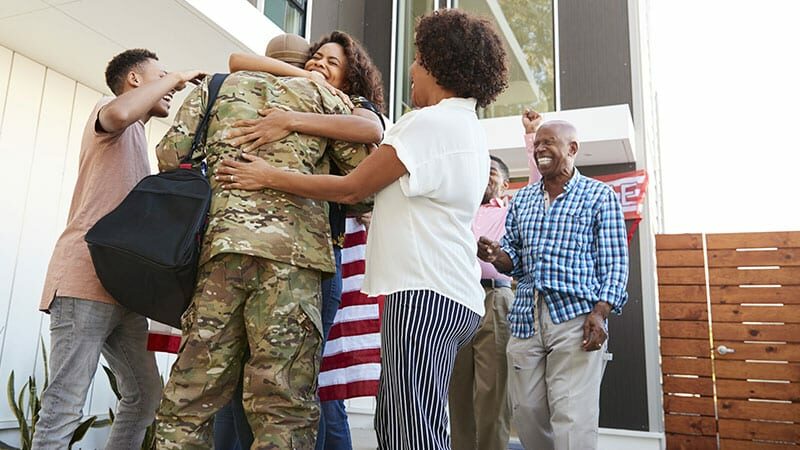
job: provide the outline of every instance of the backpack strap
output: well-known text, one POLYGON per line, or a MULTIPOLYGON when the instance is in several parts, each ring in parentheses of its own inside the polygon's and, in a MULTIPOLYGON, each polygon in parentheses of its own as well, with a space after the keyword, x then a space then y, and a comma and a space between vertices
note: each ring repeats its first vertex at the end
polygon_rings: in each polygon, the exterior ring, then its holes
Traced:
MULTIPOLYGON (((192 157, 197 150, 204 146, 207 135, 207 130, 211 109, 215 102, 222 84, 228 75, 227 73, 218 73, 213 75, 208 85, 208 98, 206 107, 202 119, 198 125, 196 130, 190 151, 187 154, 181 161, 181 165, 186 164, 191 164, 195 162, 192 157)), ((205 155, 205 151, 203 151, 203 158, 205 155)))

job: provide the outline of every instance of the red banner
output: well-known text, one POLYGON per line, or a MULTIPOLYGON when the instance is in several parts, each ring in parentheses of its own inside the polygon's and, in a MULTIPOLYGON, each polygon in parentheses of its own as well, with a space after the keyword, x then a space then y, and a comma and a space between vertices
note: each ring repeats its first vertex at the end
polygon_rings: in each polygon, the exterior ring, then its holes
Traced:
POLYGON ((624 214, 626 220, 639 220, 643 217, 644 203, 644 198, 648 183, 648 176, 646 170, 639 170, 635 171, 602 176, 595 176, 594 178, 607 184, 614 190, 622 206, 624 214))
POLYGON ((645 170, 634 171, 595 177, 594 178, 607 184, 613 189, 622 206, 625 219, 629 221, 627 240, 630 242, 643 216, 644 204, 644 198, 648 183, 648 176, 645 170))

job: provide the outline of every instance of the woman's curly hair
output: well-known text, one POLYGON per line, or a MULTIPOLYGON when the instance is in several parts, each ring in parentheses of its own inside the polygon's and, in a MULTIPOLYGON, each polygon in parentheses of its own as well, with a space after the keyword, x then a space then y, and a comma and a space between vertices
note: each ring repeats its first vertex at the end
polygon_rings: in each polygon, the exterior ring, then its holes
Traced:
POLYGON ((472 97, 476 99, 478 106, 484 107, 491 103, 507 86, 508 70, 506 62, 506 53, 501 40, 494 28, 488 20, 471 15, 457 9, 445 9, 436 11, 421 18, 416 27, 415 43, 421 65, 434 77, 439 85, 454 92, 458 97, 472 97))
POLYGON ((384 100, 383 95, 383 87, 381 74, 372 61, 368 53, 361 44, 345 32, 335 31, 329 35, 322 38, 311 46, 309 57, 313 56, 319 48, 328 43, 336 43, 342 46, 347 60, 347 94, 363 96, 377 106, 379 110, 383 111, 384 100))

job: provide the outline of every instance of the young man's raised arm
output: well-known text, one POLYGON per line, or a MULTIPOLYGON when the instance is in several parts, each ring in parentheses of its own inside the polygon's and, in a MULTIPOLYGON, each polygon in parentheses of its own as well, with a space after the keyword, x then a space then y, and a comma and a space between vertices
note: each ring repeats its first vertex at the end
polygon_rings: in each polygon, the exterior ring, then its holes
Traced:
POLYGON ((98 114, 98 123, 104 132, 113 134, 126 128, 138 120, 146 118, 151 109, 166 95, 184 88, 187 82, 197 81, 205 76, 204 72, 197 70, 185 72, 171 72, 158 80, 143 84, 135 89, 131 89, 121 94, 103 107, 98 114))

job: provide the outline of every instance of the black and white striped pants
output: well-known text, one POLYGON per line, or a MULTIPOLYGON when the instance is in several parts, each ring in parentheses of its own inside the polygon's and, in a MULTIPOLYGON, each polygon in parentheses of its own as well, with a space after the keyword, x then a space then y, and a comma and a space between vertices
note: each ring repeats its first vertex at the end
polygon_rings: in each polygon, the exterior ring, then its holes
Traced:
POLYGON ((473 337, 479 326, 480 316, 464 306, 435 292, 426 290, 394 292, 386 297, 384 314, 381 326, 381 345, 382 367, 375 420, 379 449, 396 450, 450 449, 446 409, 449 383, 457 351, 473 337))

